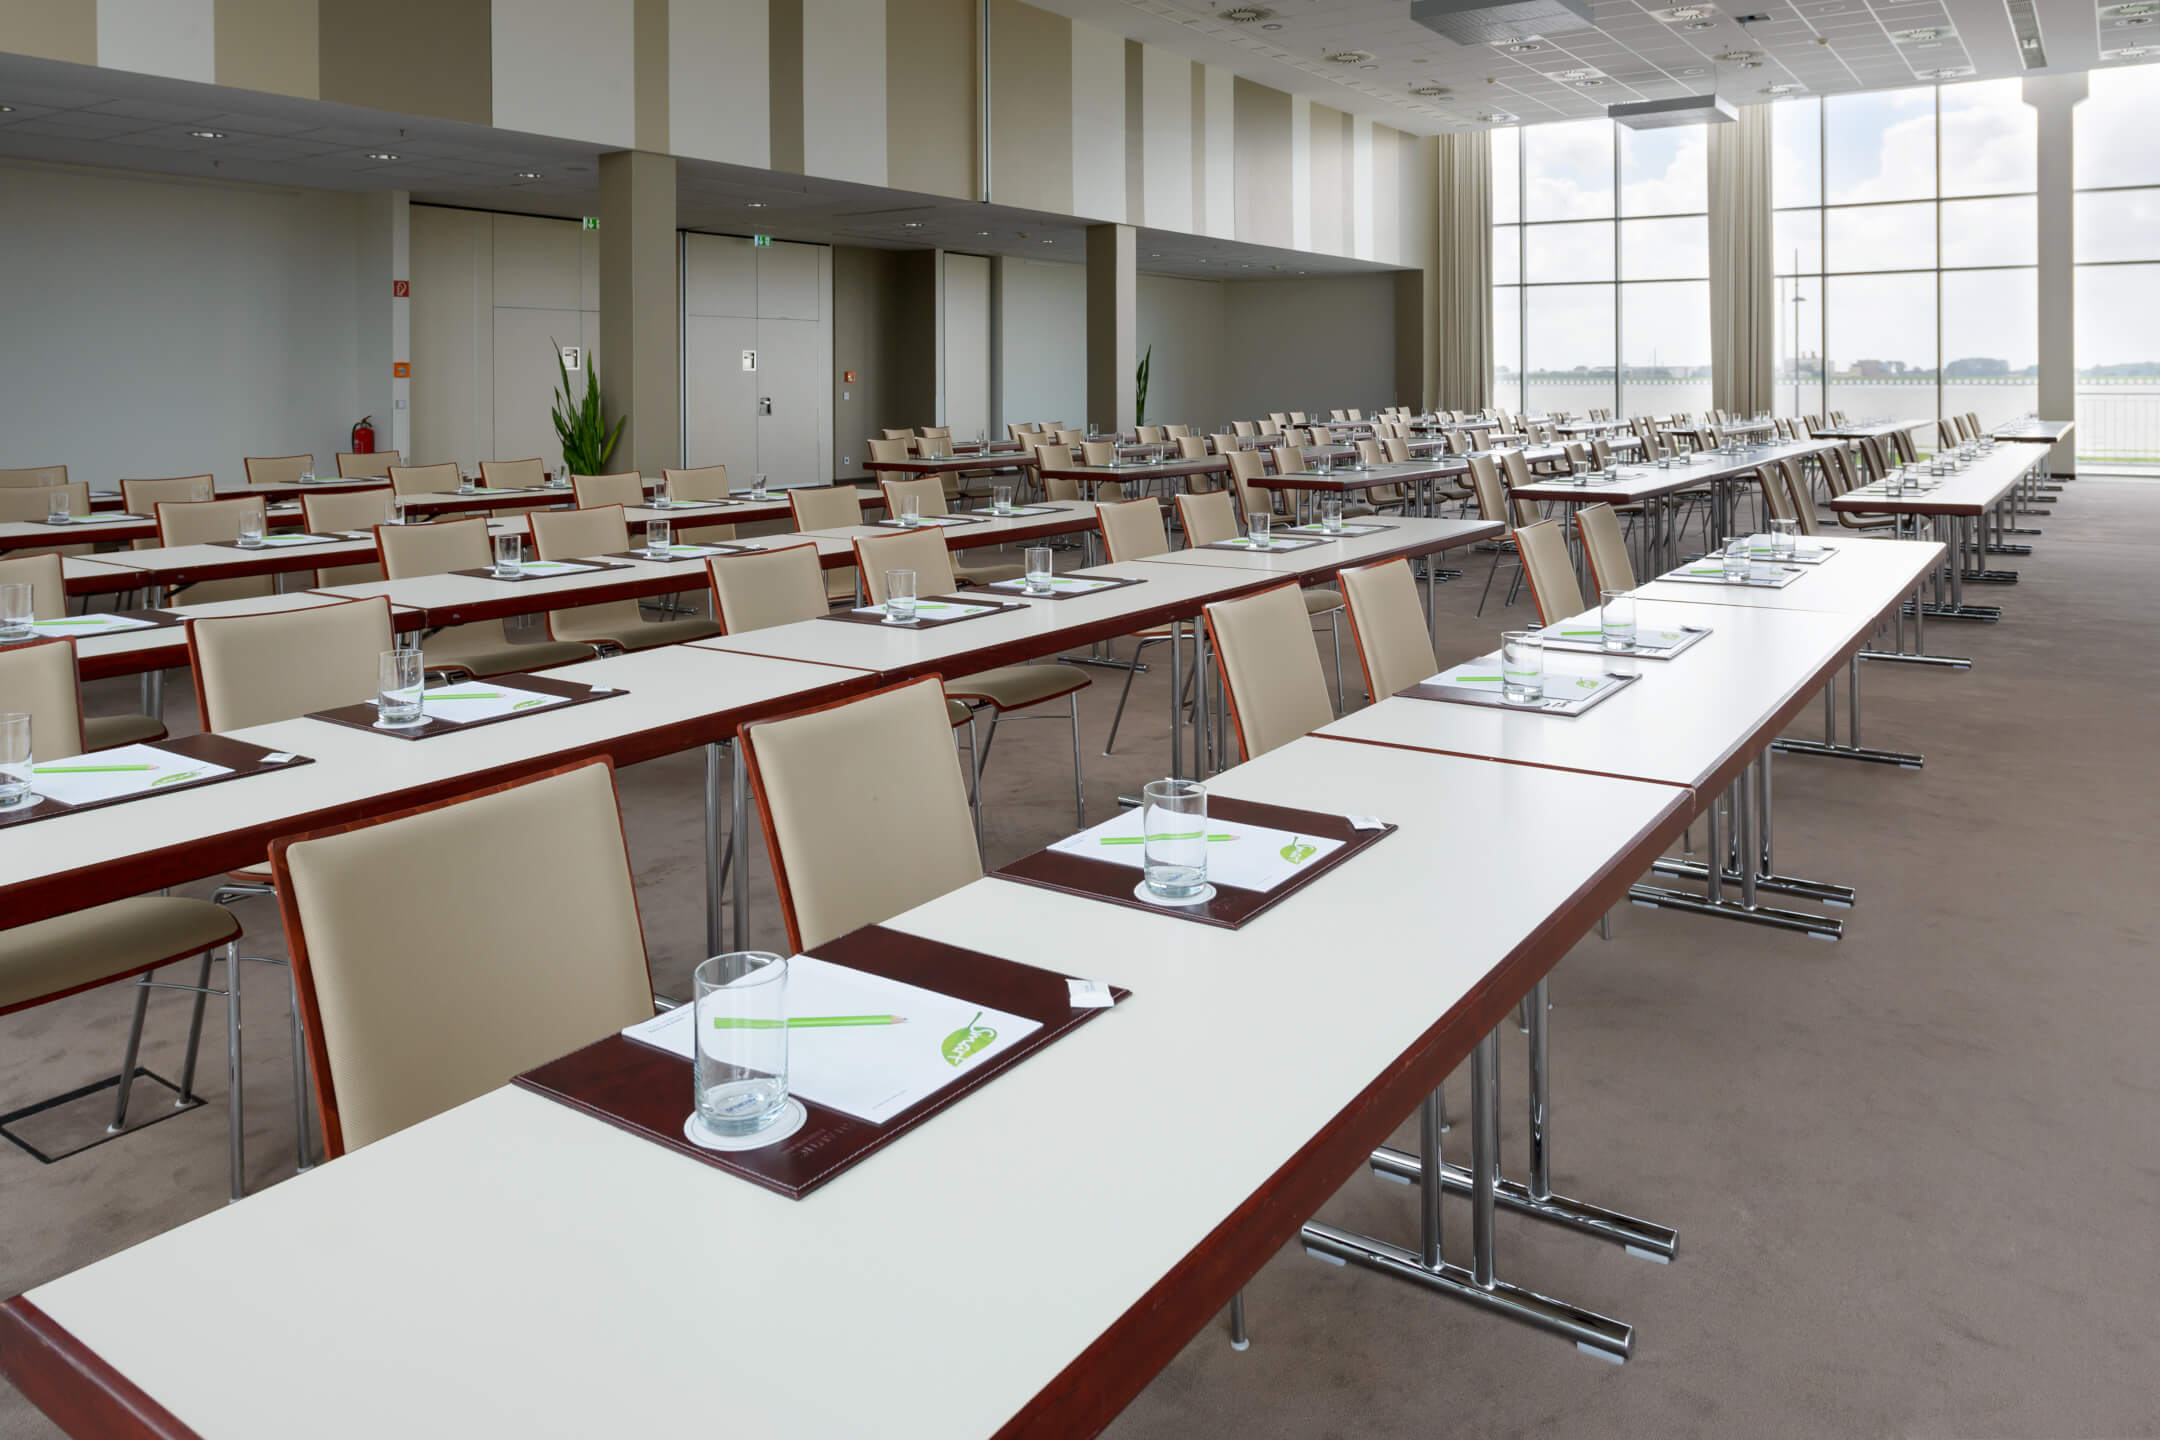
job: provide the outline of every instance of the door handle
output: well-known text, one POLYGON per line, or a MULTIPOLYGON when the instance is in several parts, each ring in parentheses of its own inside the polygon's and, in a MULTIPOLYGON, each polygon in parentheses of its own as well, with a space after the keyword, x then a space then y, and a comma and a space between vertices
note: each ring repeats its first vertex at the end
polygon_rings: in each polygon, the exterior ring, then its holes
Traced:
POLYGON ((767 396, 759 398, 759 415, 770 416, 773 412, 773 403, 771 397, 767 396))

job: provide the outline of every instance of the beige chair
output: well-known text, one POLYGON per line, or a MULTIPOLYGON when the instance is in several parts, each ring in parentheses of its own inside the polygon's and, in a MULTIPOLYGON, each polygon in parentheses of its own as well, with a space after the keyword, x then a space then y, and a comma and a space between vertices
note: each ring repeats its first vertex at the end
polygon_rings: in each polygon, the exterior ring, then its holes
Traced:
POLYGON ((297 483, 302 475, 312 473, 315 458, 310 454, 275 457, 247 457, 242 460, 248 484, 259 485, 297 483))
POLYGON ((588 509, 611 505, 633 508, 644 507, 647 501, 643 476, 637 471, 597 476, 572 476, 572 489, 577 509, 588 509))
POLYGON ((915 458, 908 432, 902 431, 897 438, 874 439, 867 441, 870 461, 881 463, 900 463, 915 458))
POLYGON ((1190 426, 1185 424, 1171 424, 1163 427, 1166 440, 1182 440, 1191 436, 1190 426))
POLYGON ((1241 531, 1241 519, 1233 494, 1228 489, 1199 493, 1182 493, 1175 497, 1182 532, 1188 547, 1205 546, 1236 537, 1241 531))
POLYGON ((953 454, 951 439, 949 435, 926 435, 916 440, 916 453, 923 458, 947 458, 953 454))
MULTIPOLYGON (((853 485, 841 484, 832 486, 791 488, 786 493, 797 531, 829 530, 861 527, 864 523, 860 493, 853 485)), ((842 566, 825 570, 825 584, 828 597, 834 601, 852 600, 857 593, 857 575, 853 566, 842 566)))
POLYGON ((340 478, 389 478, 390 467, 402 465, 402 453, 392 450, 366 453, 339 452, 337 456, 337 470, 340 478))
MULTIPOLYGON (((1188 460, 1209 458, 1208 438, 1187 435, 1177 438, 1180 458, 1188 460)), ((1187 481, 1200 481, 1207 477, 1200 475, 1189 476, 1187 481)))
MULTIPOLYGON (((303 522, 310 533, 373 532, 392 517, 392 492, 385 487, 370 490, 325 494, 307 494, 302 497, 303 522)), ((313 582, 317 588, 378 581, 384 578, 380 562, 317 569, 313 582)))
POLYGON ((539 488, 546 483, 546 463, 540 458, 506 461, 484 460, 480 462, 481 481, 490 488, 515 489, 539 488))
POLYGON ((1230 465, 1230 490, 1234 497, 1238 518, 1261 511, 1273 514, 1276 508, 1274 494, 1253 483, 1266 473, 1267 456, 1261 450, 1240 450, 1232 453, 1228 458, 1230 465))
POLYGON ((1250 437, 1258 435, 1260 431, 1256 421, 1232 421, 1234 434, 1240 437, 1250 437))
POLYGON ((666 493, 670 499, 678 502, 695 501, 728 500, 730 495, 727 466, 721 464, 687 469, 663 469, 662 474, 666 493))
POLYGON ((881 430, 882 438, 886 441, 906 441, 914 438, 914 430, 910 428, 885 428, 881 430))
MULTIPOLYGON (((1836 447, 1821 453, 1827 487, 1832 498, 1852 490, 1860 482, 1853 470, 1850 457, 1842 447, 1836 447)), ((1898 523, 1896 516, 1882 512, 1870 513, 1836 510, 1835 514, 1842 527, 1863 532, 1895 531, 1898 523)))
MULTIPOLYGON (((159 502, 155 507, 159 546, 167 547, 207 544, 238 539, 243 517, 263 518, 264 502, 260 497, 196 502, 159 502)), ((172 588, 171 596, 181 603, 196 604, 276 594, 276 578, 274 573, 226 579, 199 581, 172 588)), ((232 556, 242 558, 237 549, 232 556)))
MULTIPOLYGON (((1120 563, 1167 554, 1170 547, 1160 505, 1153 497, 1099 506, 1096 518, 1109 562, 1120 563)), ((1181 621, 1165 625, 1156 625, 1133 633, 1134 648, 1102 754, 1111 755, 1134 679, 1145 649, 1171 640, 1174 634, 1185 634, 1181 621)), ((1181 494, 1177 498, 1182 518, 1187 500, 1203 498, 1181 494)), ((1173 684, 1182 687, 1183 677, 1173 677, 1173 684)))
MULTIPOLYGON (((918 514, 924 517, 944 517, 951 513, 945 488, 937 477, 918 477, 913 479, 881 480, 880 485, 888 516, 899 516, 907 499, 912 498, 918 503, 918 514)), ((963 550, 953 555, 950 562, 956 578, 961 583, 983 585, 1018 578, 1024 573, 1024 565, 1010 560, 984 559, 963 550)))
POLYGON ((0 488, 28 488, 39 489, 68 484, 67 467, 62 465, 0 469, 0 488))
MULTIPOLYGON (((52 516, 55 498, 64 498, 70 517, 86 517, 92 514, 88 482, 77 481, 53 486, 36 488, 18 487, 0 488, 0 522, 44 523, 52 516)), ((58 555, 84 555, 95 551, 95 544, 86 544, 10 548, 6 553, 48 553, 58 555)))
POLYGON ((1420 604, 1414 575, 1407 559, 1398 559, 1341 571, 1339 577, 1354 646, 1359 654, 1367 696, 1374 701, 1413 686, 1439 672, 1420 604))
POLYGON ((1085 430, 1065 428, 1054 432, 1054 437, 1051 442, 1069 447, 1081 445, 1086 441, 1085 430))
POLYGON ((917 433, 924 438, 941 438, 949 440, 952 438, 952 427, 948 425, 930 425, 918 427, 917 433))
POLYGON ((1136 427, 1136 442, 1143 445, 1154 445, 1166 443, 1168 436, 1166 428, 1161 426, 1143 426, 1136 427))
POLYGON ((1115 463, 1117 458, 1118 446, 1115 441, 1082 441, 1082 463, 1088 466, 1109 466, 1115 463))
POLYGON ((394 647, 390 604, 380 597, 287 611, 189 619, 187 639, 203 730, 228 732, 370 700, 376 695, 380 653, 394 647))
MULTIPOLYGON (((977 712, 988 711, 989 726, 976 753, 976 784, 974 793, 979 793, 980 768, 986 761, 1001 718, 1062 698, 1067 700, 1073 740, 1075 824, 1085 825, 1085 800, 1077 694, 1092 682, 1073 666, 1051 662, 1000 667, 945 680, 946 694, 977 712)), ((942 530, 902 531, 856 538, 854 548, 868 603, 884 604, 886 572, 911 569, 917 576, 917 597, 928 598, 952 593, 956 586, 942 530)), ((1053 715, 1021 718, 1058 718, 1053 715)))
POLYGON ((733 635, 824 616, 830 608, 815 544, 804 543, 709 557, 706 563, 714 598, 716 620, 722 634, 733 635))
POLYGON ((790 947, 799 952, 900 913, 981 878, 980 843, 970 818, 967 791, 949 735, 946 703, 933 676, 823 708, 744 726, 738 734, 757 801, 790 947))
POLYGON ((334 1158, 506 1084, 518 1074, 653 1015, 654 1006, 631 871, 610 766, 595 760, 410 812, 275 842, 271 854, 319 1103, 326 1154, 334 1158))
MULTIPOLYGON (((1519 518, 1507 497, 1496 463, 1490 454, 1474 453, 1467 458, 1474 500, 1481 519, 1498 523, 1511 530, 1519 518)), ((1502 559, 1519 558, 1514 541, 1503 531, 1503 537, 1493 541, 1494 556, 1475 614, 1481 616, 1502 559)), ((1511 605, 1522 579, 1519 563, 1505 603, 1511 605)))
MULTIPOLYGON (((521 643, 511 640, 503 620, 497 619, 455 625, 424 633, 419 642, 429 667, 463 671, 478 678, 517 672, 526 672, 591 659, 594 653, 591 645, 568 641, 546 640, 521 643)), ((376 531, 386 577, 396 580, 493 566, 492 546, 486 520, 476 518, 411 526, 386 526, 376 531)))
POLYGON ((1251 760, 1336 718, 1309 629, 1294 581, 1245 598, 1206 605, 1205 621, 1221 675, 1231 721, 1244 757, 1251 760))
MULTIPOLYGON (((208 474, 191 476, 151 479, 124 479, 120 481, 123 508, 128 513, 155 519, 155 507, 161 502, 197 502, 214 500, 215 494, 214 477, 208 474)), ((151 539, 135 541, 134 549, 156 548, 162 541, 151 539)))
POLYGON ((1798 521, 1793 509, 1791 495, 1786 485, 1782 469, 1774 462, 1757 467, 1758 489, 1762 498, 1766 521, 1777 520, 1798 521))
MULTIPOLYGON (((654 621, 642 619, 639 600, 624 599, 551 611, 546 615, 550 639, 639 650, 718 635, 718 626, 705 616, 688 615, 654 621)), ((530 518, 533 542, 540 559, 568 561, 627 551, 631 546, 623 506, 610 505, 592 509, 533 511, 530 518)))
MULTIPOLYGON (((81 753, 165 738, 168 729, 156 717, 138 713, 91 717, 82 712, 71 646, 63 654, 42 655, 38 665, 26 665, 12 672, 23 688, 0 682, 0 701, 9 710, 31 714, 33 754, 40 760, 59 759, 81 753), (67 661, 66 684, 57 681, 62 657, 67 661)), ((60 619, 67 615, 62 562, 58 555, 41 553, 0 560, 0 583, 30 583, 33 620, 60 619)), ((65 639, 57 636, 50 641, 33 641, 0 648, 0 657, 55 643, 65 646, 65 639)))
POLYGON ((454 462, 442 462, 424 466, 391 465, 388 470, 387 476, 395 493, 400 496, 408 495, 453 493, 458 490, 461 476, 459 466, 454 462))
POLYGON ((1789 457, 1775 463, 1787 497, 1787 507, 1801 534, 1812 536, 1822 534, 1814 493, 1797 459, 1789 457))
POLYGON ((1637 583, 1618 515, 1612 505, 1603 502, 1578 508, 1576 520, 1590 569, 1592 583, 1599 593, 1615 590, 1633 590, 1637 583))
POLYGON ((1572 565, 1563 530, 1558 521, 1546 520, 1516 529, 1514 535, 1542 622, 1546 626, 1582 612, 1585 607, 1572 565))
POLYGON ((32 586, 32 618, 38 620, 64 619, 68 612, 62 559, 58 554, 44 551, 28 552, 12 550, 0 555, 0 585, 24 583, 32 586))

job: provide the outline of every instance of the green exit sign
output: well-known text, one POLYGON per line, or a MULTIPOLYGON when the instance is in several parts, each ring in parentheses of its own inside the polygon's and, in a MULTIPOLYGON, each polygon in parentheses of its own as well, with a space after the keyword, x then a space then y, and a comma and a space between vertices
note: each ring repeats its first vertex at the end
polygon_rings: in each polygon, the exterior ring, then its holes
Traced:
POLYGON ((599 217, 583 217, 582 226, 585 231, 597 231, 600 227, 599 217))
POLYGON ((753 236, 753 242, 755 247, 766 247, 770 246, 772 239, 771 235, 763 234, 758 234, 753 236))

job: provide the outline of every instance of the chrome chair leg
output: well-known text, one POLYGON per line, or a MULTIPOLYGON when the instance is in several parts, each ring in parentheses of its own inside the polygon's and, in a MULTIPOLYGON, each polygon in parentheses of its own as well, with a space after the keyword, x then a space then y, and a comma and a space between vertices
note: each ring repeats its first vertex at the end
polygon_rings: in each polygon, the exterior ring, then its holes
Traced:
POLYGON ((176 1108, 184 1108, 194 1103, 193 1085, 199 1053, 202 1028, 208 996, 212 953, 205 950, 200 961, 192 1002, 189 1034, 182 1067, 180 1091, 174 1102, 176 1108))
POLYGON ((113 1116, 108 1125, 108 1133, 117 1134, 124 1128, 147 1006, 151 978, 155 970, 142 973, 137 979, 132 1020, 123 1053, 123 1059, 118 1078, 113 1116))
POLYGON ((1085 799, 1080 720, 1077 699, 1079 691, 1075 690, 1069 696, 1073 750, 1074 772, 1075 829, 1085 829, 1085 799))
POLYGON ((242 1071, 240 959, 235 941, 225 947, 229 1092, 229 1136, 230 1200, 237 1202, 244 1197, 244 1109, 242 1071))
POLYGON ((1106 756, 1112 753, 1116 736, 1135 676, 1138 671, 1141 656, 1149 645, 1160 643, 1159 637, 1143 638, 1136 644, 1110 728, 1103 752, 1106 756))
POLYGON ((304 1172, 312 1168, 312 1138, 308 1110, 308 1079, 303 1018, 298 993, 296 975, 290 975, 289 993, 292 1027, 293 1100, 296 1135, 296 1171, 304 1172))
POLYGON ((970 707, 968 721, 971 780, 970 801, 973 814, 975 835, 979 855, 983 845, 983 811, 981 791, 982 777, 982 745, 976 729, 974 708, 970 707))
POLYGON ((1249 1348, 1250 1342, 1246 1327, 1244 1296, 1241 1288, 1233 1298, 1230 1308, 1230 1342, 1232 1350, 1241 1352, 1249 1348))

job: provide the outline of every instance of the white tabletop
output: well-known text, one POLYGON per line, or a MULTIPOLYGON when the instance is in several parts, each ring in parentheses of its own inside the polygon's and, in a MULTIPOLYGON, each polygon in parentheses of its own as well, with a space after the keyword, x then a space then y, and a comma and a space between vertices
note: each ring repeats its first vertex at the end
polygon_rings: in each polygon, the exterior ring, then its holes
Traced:
MULTIPOLYGON (((1294 1163, 1303 1145, 1334 1126, 1379 1139, 1393 1119, 1354 1106, 1510 958, 1540 974, 1595 920, 1586 889, 1640 866, 1680 825, 1674 788, 1304 739, 1216 779, 1216 793, 1392 819, 1404 829, 1235 933, 988 878, 890 921, 896 928, 1132 987, 1132 997, 804 1200, 795 1203, 529 1093, 501 1090, 31 1292, 28 1299, 208 1440, 285 1439, 300 1414, 317 1440, 399 1433, 653 1436, 726 1425, 756 1436, 966 1437, 992 1434, 1100 1336, 1119 1343, 1146 1323, 1130 1313, 1250 1196, 1271 1183, 1331 1188, 1339 1178, 1294 1163), (250 1366, 246 1385, 172 1337, 215 1333, 250 1366), (1463 813, 1481 815, 1490 844, 1459 845, 1463 813)), ((1111 1355, 1111 1385, 1132 1388, 1146 1376, 1111 1355)), ((1220 1274, 1182 1279, 1223 1289, 1220 1274)))
MULTIPOLYGON (((1636 588, 1638 598, 1723 607, 1834 613, 1873 619, 1908 595, 1921 580, 1941 563, 1945 547, 1938 542, 1830 535, 1822 542, 1835 551, 1834 557, 1812 567, 1792 584, 1779 588, 1653 580, 1636 588)), ((1704 559, 1682 568, 1707 568, 1716 561, 1704 559)))
POLYGON ((1501 534, 1500 524, 1481 520, 1440 520, 1415 517, 1378 516, 1345 521, 1346 526, 1383 525, 1391 528, 1367 535, 1328 539, 1309 534, 1291 534, 1286 527, 1275 533, 1294 540, 1320 539, 1320 543, 1287 550, 1263 552, 1206 547, 1190 547, 1133 563, 1160 568, 1227 568, 1284 576, 1330 575, 1343 568, 1375 562, 1397 555, 1423 553, 1433 548, 1453 548, 1501 534))
MULTIPOLYGON (((2000 501, 2027 473, 2044 461, 2044 453, 2026 445, 2002 444, 1968 462, 1963 469, 1943 475, 1922 474, 1919 479, 1935 488, 1890 496, 1875 485, 1857 488, 1830 500, 1831 508, 1869 513, 1896 513, 1973 515, 1982 513, 2000 501)), ((1924 464, 1915 469, 1926 471, 1924 464)))
MULTIPOLYGON (((146 651, 178 651, 181 658, 159 657, 171 664, 184 663, 187 642, 185 625, 128 630, 106 635, 88 634, 75 639, 78 654, 85 667, 146 651)), ((337 597, 301 591, 196 604, 160 607, 168 613, 187 619, 263 614, 313 608, 341 602, 337 597)))

